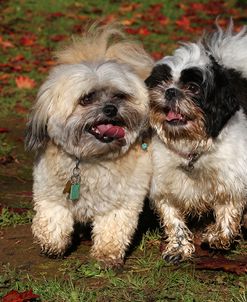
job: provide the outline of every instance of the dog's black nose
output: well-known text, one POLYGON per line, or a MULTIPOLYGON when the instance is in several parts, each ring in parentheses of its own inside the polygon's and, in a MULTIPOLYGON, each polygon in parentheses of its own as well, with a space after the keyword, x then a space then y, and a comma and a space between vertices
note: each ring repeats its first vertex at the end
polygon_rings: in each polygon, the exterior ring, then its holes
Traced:
POLYGON ((166 90, 165 93, 165 98, 169 101, 173 100, 175 98, 179 95, 179 93, 178 89, 174 88, 170 88, 166 90))
POLYGON ((115 117, 117 115, 118 109, 115 105, 111 104, 107 104, 109 105, 105 105, 105 107, 103 109, 103 113, 108 117, 115 117))

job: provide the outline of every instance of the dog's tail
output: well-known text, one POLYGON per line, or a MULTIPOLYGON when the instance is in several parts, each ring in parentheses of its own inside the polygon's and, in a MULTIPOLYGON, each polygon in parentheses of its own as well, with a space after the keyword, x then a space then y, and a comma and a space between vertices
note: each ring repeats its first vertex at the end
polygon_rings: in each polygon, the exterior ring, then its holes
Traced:
POLYGON ((209 51, 217 62, 219 64, 229 69, 234 69, 242 74, 243 78, 247 78, 247 28, 245 25, 238 33, 234 33, 233 30, 234 28, 233 21, 231 20, 228 27, 225 31, 216 23, 218 30, 210 36, 206 36, 203 42, 205 46, 209 51))
POLYGON ((147 53, 141 44, 131 40, 126 39, 126 35, 116 24, 112 24, 103 26, 98 26, 97 24, 93 24, 80 38, 74 38, 71 44, 63 49, 55 53, 57 60, 59 64, 76 64, 84 61, 91 62, 98 62, 108 60, 115 60, 121 63, 127 64, 132 67, 136 74, 145 80, 150 73, 153 66, 153 60, 147 53))

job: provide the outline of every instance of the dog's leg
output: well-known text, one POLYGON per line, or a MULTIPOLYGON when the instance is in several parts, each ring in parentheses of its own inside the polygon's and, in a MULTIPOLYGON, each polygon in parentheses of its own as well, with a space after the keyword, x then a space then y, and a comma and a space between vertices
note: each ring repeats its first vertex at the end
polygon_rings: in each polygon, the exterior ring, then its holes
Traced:
POLYGON ((157 207, 161 220, 161 222, 165 232, 165 240, 167 244, 162 252, 162 256, 166 261, 176 263, 190 258, 194 252, 195 248, 193 242, 193 236, 192 234, 186 225, 184 220, 178 209, 177 209, 164 200, 163 200, 158 203, 157 207))
POLYGON ((61 205, 50 203, 44 201, 41 206, 35 205, 36 214, 33 219, 32 231, 36 240, 41 246, 41 252, 51 257, 61 257, 65 252, 71 242, 71 235, 73 231, 73 227, 74 221, 71 212, 65 207, 61 205))
POLYGON ((210 248, 223 249, 229 249, 235 238, 239 235, 241 223, 242 214, 243 210, 240 203, 233 204, 232 202, 227 204, 218 204, 214 207, 215 215, 215 224, 209 226, 203 236, 203 241, 209 244, 210 248))
POLYGON ((122 209, 111 211, 108 215, 96 216, 93 225, 93 241, 94 241, 91 253, 93 257, 102 262, 104 267, 121 267, 123 263, 126 250, 129 245, 135 230, 137 226, 139 215, 139 211, 132 209, 122 209))

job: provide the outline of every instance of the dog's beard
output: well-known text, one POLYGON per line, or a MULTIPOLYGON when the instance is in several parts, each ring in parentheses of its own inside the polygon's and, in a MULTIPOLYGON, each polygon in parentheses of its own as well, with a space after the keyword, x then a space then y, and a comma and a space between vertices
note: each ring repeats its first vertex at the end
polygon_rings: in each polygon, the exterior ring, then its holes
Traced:
POLYGON ((73 114, 68 117, 62 125, 61 120, 54 117, 51 117, 48 129, 49 134, 53 139, 54 143, 62 148, 66 152, 77 157, 90 158, 114 158, 126 152, 129 148, 136 140, 140 132, 146 124, 145 116, 138 111, 138 106, 126 103, 125 104, 121 104, 117 115, 112 118, 106 118, 102 112, 102 105, 100 104, 91 106, 87 108, 82 108, 79 104, 73 113, 73 114))
POLYGON ((177 144, 181 141, 185 142, 191 145, 198 145, 207 140, 207 134, 206 132, 204 115, 201 109, 195 103, 192 99, 190 95, 183 95, 183 97, 171 103, 166 100, 164 96, 163 90, 157 87, 151 91, 151 100, 150 119, 150 123, 153 129, 155 129, 158 135, 165 143, 170 144, 177 144))

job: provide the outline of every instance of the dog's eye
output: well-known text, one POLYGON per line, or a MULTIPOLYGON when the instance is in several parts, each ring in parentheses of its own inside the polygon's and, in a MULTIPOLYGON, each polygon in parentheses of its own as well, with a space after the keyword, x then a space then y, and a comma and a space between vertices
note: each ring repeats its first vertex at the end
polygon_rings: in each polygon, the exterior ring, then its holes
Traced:
POLYGON ((127 95, 124 93, 120 92, 113 95, 114 100, 115 99, 121 100, 126 99, 127 95))
POLYGON ((200 86, 195 83, 188 83, 185 85, 185 89, 189 90, 191 92, 196 95, 200 93, 201 89, 200 90, 200 86))
POLYGON ((95 92, 92 92, 88 94, 80 97, 79 99, 79 103, 82 105, 87 105, 92 103, 94 99, 95 95, 95 92))

